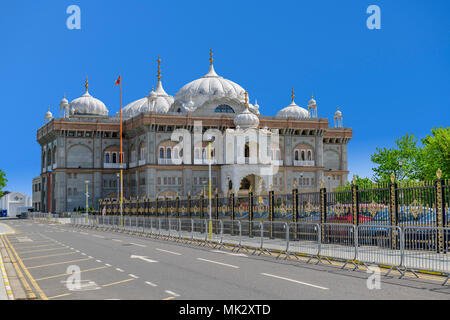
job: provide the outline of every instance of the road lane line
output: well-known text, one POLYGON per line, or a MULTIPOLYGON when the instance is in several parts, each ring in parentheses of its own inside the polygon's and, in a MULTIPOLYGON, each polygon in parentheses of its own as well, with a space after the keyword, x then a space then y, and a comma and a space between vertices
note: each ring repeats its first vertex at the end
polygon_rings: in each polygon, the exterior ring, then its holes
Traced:
POLYGON ((112 239, 112 241, 120 242, 124 242, 122 240, 116 239, 112 239))
POLYGON ((205 259, 199 258, 196 259, 198 260, 208 262, 221 265, 233 268, 240 268, 237 266, 232 265, 219 262, 205 259))
POLYGON ((129 276, 134 278, 136 279, 140 278, 139 277, 132 274, 129 274, 129 276))
POLYGON ((163 252, 169 253, 175 255, 183 255, 179 253, 166 250, 157 248, 154 248, 157 250, 163 252))
POLYGON ((24 264, 20 257, 17 253, 15 249, 9 242, 7 235, 5 235, 4 238, 8 242, 9 246, 13 252, 22 269, 28 278, 30 282, 35 289, 39 295, 43 300, 48 300, 47 296, 45 294, 41 289, 24 264))
POLYGON ((30 246, 20 247, 16 246, 16 248, 17 250, 26 249, 38 248, 45 247, 53 246, 55 244, 48 244, 46 245, 30 246))
POLYGON ((304 285, 309 286, 320 289, 325 290, 329 290, 329 288, 319 286, 308 283, 303 282, 296 280, 283 277, 270 274, 265 273, 261 273, 261 274, 266 276, 280 279, 296 283, 304 285))
POLYGON ((131 243, 130 241, 130 244, 142 247, 148 247, 145 245, 135 243, 131 243))
POLYGON ((132 281, 136 279, 133 278, 130 278, 128 279, 116 282, 103 285, 102 286, 102 287, 106 287, 114 285, 119 284, 126 282, 132 281))
POLYGON ((120 272, 124 272, 125 271, 119 268, 116 268, 116 270, 120 272))
POLYGON ((167 290, 165 290, 165 292, 175 297, 181 296, 180 295, 171 291, 167 290))
POLYGON ((153 287, 157 287, 157 285, 151 282, 147 281, 145 283, 153 287))
POLYGON ((59 256, 67 255, 76 254, 76 252, 71 252, 67 253, 57 254, 52 255, 40 256, 27 258, 21 259, 24 261, 32 260, 37 259, 52 257, 59 256))
POLYGON ((211 252, 218 253, 226 254, 229 255, 234 256, 249 257, 245 254, 241 253, 235 253, 227 252, 219 250, 211 250, 211 252))
POLYGON ((51 251, 58 250, 67 249, 63 247, 59 247, 61 248, 56 248, 46 249, 38 250, 30 251, 20 252, 20 254, 25 254, 39 252, 51 251))
MULTIPOLYGON (((66 273, 62 274, 60 274, 52 276, 41 278, 35 280, 38 281, 50 279, 56 278, 58 277, 69 276, 72 274, 66 273)), ((80 273, 92 271, 108 268, 106 266, 102 266, 102 267, 93 268, 79 271, 80 273)))
POLYGON ((93 235, 93 237, 101 238, 104 239, 105 237, 98 235, 93 235))
POLYGON ((175 298, 176 297, 170 297, 162 299, 163 300, 171 300, 175 298))
POLYGON ((50 264, 40 265, 36 266, 28 267, 28 269, 33 269, 38 268, 51 266, 65 264, 69 263, 78 262, 89 260, 90 260, 90 258, 86 258, 84 259, 80 259, 67 261, 55 263, 50 264))
POLYGON ((109 264, 105 264, 106 266, 111 267, 111 265, 109 264))
POLYGON ((70 295, 73 293, 65 293, 67 294, 63 294, 55 296, 50 297, 47 299, 54 299, 70 295))
POLYGON ((101 263, 103 261, 99 260, 96 260, 96 262, 101 263))

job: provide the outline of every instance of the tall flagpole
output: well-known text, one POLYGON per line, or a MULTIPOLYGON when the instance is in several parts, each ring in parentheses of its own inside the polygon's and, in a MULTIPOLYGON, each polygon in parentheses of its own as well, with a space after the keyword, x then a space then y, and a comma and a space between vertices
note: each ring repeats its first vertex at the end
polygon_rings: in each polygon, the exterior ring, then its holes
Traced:
POLYGON ((123 227, 123 152, 122 131, 122 104, 121 83, 121 75, 119 75, 120 98, 120 169, 121 167, 120 174, 120 185, 121 189, 120 202, 120 207, 121 223, 121 227, 123 227))

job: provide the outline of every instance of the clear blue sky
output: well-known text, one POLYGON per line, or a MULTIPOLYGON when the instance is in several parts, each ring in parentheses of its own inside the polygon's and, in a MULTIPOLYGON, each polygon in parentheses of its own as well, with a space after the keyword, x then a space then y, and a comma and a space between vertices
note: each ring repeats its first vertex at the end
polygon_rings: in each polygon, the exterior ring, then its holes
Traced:
POLYGON ((318 116, 332 118, 338 104, 343 113, 345 126, 353 127, 354 137, 348 146, 350 175, 372 176, 370 157, 378 146, 393 147, 394 140, 408 132, 423 138, 434 126, 448 126, 450 122, 450 1, 375 0, 317 1, 149 1, 138 0, 116 1, 62 1, 14 1, 0 2, 0 85, 2 116, 2 154, 0 164, 9 181, 6 189, 31 194, 31 180, 40 173, 40 147, 36 141, 36 131, 44 122, 44 115, 49 105, 54 115, 58 115, 58 105, 65 92, 70 101, 83 93, 84 77, 89 75, 90 93, 104 102, 113 115, 119 110, 118 88, 113 86, 118 74, 122 74, 124 104, 145 96, 156 82, 156 58, 161 55, 164 88, 173 95, 186 83, 204 75, 208 70, 209 49, 214 47, 216 72, 248 89, 252 103, 257 97, 262 115, 272 115, 290 103, 290 89, 295 86, 297 104, 305 106, 313 92, 318 104, 318 116), (381 30, 370 30, 366 27, 367 7, 373 3, 381 8, 381 30), (74 3, 81 8, 81 30, 68 30, 66 8, 74 3))

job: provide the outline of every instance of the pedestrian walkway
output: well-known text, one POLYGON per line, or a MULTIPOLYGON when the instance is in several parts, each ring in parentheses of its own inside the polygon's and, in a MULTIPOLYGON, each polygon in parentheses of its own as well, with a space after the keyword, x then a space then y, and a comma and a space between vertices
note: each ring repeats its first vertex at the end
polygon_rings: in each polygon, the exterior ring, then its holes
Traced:
MULTIPOLYGON (((1 271, 0 290, 0 300, 14 300, 14 298, 10 285, 5 266, 3 260, 3 258, 0 253, 0 267, 1 271)), ((15 232, 12 228, 7 225, 3 223, 0 223, 0 235, 10 234, 14 234, 15 232)))

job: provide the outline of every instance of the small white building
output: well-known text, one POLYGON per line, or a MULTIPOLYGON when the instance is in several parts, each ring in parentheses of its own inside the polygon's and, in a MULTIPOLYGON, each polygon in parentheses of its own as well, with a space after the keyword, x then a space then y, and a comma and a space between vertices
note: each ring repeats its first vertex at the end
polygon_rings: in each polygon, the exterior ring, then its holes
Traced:
POLYGON ((0 210, 7 210, 7 216, 10 217, 15 217, 19 214, 18 209, 21 207, 31 207, 32 203, 31 199, 30 197, 19 192, 13 192, 3 195, 5 196, 0 197, 0 210))

